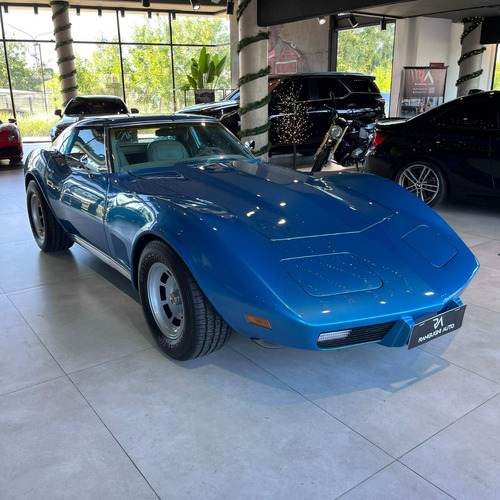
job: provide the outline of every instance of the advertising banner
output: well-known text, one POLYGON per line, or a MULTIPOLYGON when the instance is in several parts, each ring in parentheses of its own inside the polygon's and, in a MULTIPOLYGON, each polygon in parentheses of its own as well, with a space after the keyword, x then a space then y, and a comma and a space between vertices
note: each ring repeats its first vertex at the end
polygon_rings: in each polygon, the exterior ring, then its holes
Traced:
POLYGON ((446 83, 447 67, 443 66, 431 66, 427 67, 404 67, 403 72, 403 82, 399 112, 399 116, 406 117, 410 117, 424 112, 444 102, 445 87, 446 83))

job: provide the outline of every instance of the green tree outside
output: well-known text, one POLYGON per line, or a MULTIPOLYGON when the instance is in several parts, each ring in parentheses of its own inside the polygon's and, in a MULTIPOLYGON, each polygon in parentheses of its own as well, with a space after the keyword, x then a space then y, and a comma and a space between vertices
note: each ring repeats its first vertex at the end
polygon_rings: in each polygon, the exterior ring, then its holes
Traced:
POLYGON ((337 67, 338 71, 353 72, 358 72, 373 75, 375 76, 377 85, 382 92, 390 92, 391 82, 393 50, 394 32, 395 24, 388 24, 387 29, 383 31, 377 26, 339 32, 338 44, 337 67))
MULTIPOLYGON (((174 108, 174 96, 173 81, 177 90, 187 82, 186 74, 189 70, 192 57, 196 57, 202 45, 219 45, 208 50, 222 55, 229 54, 229 33, 227 20, 220 18, 197 18, 180 16, 172 22, 173 41, 176 45, 172 48, 174 63, 174 74, 172 74, 170 39, 168 17, 156 16, 134 28, 131 45, 122 45, 126 99, 129 106, 137 107, 142 112, 172 112, 174 108)), ((117 39, 109 40, 102 39, 97 43, 97 47, 89 59, 76 55, 77 82, 79 87, 79 94, 112 94, 122 96, 121 85, 121 70, 119 60, 119 46, 110 43, 117 43, 117 39)), ((177 108, 191 103, 192 97, 189 92, 189 102, 184 102, 184 92, 176 90, 177 108)), ((230 74, 228 70, 219 80, 219 88, 230 88, 230 74)), ((79 47, 75 43, 76 53, 79 47)), ((58 80, 52 83, 58 85, 58 80)))

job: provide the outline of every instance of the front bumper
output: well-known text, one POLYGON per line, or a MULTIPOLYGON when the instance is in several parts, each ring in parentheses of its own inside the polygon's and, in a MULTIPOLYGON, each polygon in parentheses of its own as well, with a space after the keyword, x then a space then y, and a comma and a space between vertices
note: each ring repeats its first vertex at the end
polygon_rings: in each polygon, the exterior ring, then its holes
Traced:
MULTIPOLYGON (((388 347, 401 347, 408 344, 413 328, 416 323, 420 323, 433 316, 432 314, 428 314, 423 317, 419 318, 415 321, 412 317, 408 316, 397 321, 382 323, 349 329, 340 330, 326 334, 320 334, 318 338, 317 347, 322 350, 329 350, 376 342, 388 347)), ((437 311, 440 313, 461 307, 463 304, 459 298, 449 302, 443 311, 437 311)))

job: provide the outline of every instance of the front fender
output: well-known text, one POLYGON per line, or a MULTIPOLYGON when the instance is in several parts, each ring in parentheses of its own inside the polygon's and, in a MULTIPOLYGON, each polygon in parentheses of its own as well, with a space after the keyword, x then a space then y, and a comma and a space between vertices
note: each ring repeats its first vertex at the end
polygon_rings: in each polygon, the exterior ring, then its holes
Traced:
POLYGON ((246 330, 247 335, 257 336, 262 333, 257 328, 248 324, 245 314, 261 315, 266 310, 269 318, 290 315, 290 311, 283 302, 279 290, 297 288, 296 284, 291 280, 279 264, 279 258, 272 242, 245 224, 236 217, 227 213, 211 213, 202 209, 185 208, 176 203, 169 203, 168 206, 158 206, 156 212, 158 217, 153 224, 138 233, 132 248, 132 272, 133 286, 137 288, 140 256, 146 244, 155 239, 160 239, 168 244, 179 256, 188 268, 211 304, 232 328, 243 333, 246 328, 255 328, 258 333, 246 330))

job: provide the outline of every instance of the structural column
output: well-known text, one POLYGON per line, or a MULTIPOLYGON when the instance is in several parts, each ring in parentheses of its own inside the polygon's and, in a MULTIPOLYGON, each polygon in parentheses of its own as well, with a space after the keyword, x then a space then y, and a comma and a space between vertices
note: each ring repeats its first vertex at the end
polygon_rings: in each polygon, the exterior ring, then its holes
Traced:
POLYGON ((484 17, 474 17, 472 18, 467 18, 463 20, 464 27, 464 31, 461 37, 462 50, 460 59, 458 60, 459 68, 459 77, 456 83, 457 89, 457 97, 468 94, 470 90, 479 89, 479 83, 481 74, 483 73, 482 64, 483 52, 487 49, 480 44, 481 27, 484 17))
POLYGON ((238 111, 241 118, 241 125, 240 138, 249 141, 255 141, 254 155, 267 159, 267 153, 269 149, 268 138, 269 123, 268 108, 270 97, 268 90, 268 77, 270 70, 268 63, 267 42, 269 38, 269 30, 261 30, 257 24, 257 0, 240 0, 237 11, 237 15, 239 34, 239 41, 238 45, 240 77, 238 82, 240 87, 240 107, 238 111))
POLYGON ((78 87, 76 80, 75 57, 73 51, 73 40, 71 34, 71 24, 69 18, 69 3, 64 1, 52 1, 50 4, 52 11, 52 19, 54 26, 54 33, 58 60, 57 61, 59 69, 59 76, 61 88, 62 100, 63 104, 67 103, 72 97, 76 96, 78 87))

